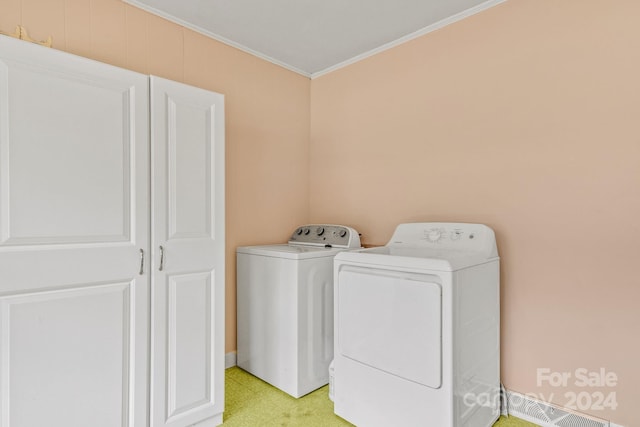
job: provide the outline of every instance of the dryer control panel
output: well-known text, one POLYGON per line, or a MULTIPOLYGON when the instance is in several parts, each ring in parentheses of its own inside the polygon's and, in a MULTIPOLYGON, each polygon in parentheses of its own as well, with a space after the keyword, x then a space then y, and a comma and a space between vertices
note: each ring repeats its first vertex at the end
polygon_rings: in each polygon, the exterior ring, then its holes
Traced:
POLYGON ((322 246, 344 248, 361 248, 359 235, 357 231, 350 227, 340 225, 322 224, 310 224, 298 227, 291 236, 288 243, 293 244, 316 246, 322 246))
POLYGON ((430 248, 444 251, 451 250, 462 252, 480 252, 485 254, 489 257, 498 257, 495 238, 493 230, 485 225, 481 224, 457 223, 428 223, 410 223, 398 225, 392 237, 386 246, 413 248, 430 248))

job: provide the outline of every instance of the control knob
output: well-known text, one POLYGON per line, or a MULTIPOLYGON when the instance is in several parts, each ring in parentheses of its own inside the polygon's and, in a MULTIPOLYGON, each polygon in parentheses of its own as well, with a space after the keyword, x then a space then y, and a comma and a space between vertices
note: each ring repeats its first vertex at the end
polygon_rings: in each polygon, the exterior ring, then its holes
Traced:
POLYGON ((323 227, 318 227, 316 230, 316 232, 318 236, 322 236, 324 234, 325 230, 323 227))
POLYGON ((435 228, 428 230, 427 235, 427 239, 431 242, 438 242, 442 237, 442 230, 435 228))

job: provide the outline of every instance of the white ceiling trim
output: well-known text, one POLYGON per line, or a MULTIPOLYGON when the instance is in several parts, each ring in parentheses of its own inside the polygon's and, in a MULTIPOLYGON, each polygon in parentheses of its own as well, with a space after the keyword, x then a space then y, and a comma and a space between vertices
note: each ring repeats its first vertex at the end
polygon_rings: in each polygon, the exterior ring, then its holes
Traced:
POLYGON ((310 77, 313 79, 345 67, 387 50, 388 50, 417 38, 437 30, 478 13, 507 1, 508 0, 489 0, 485 2, 437 22, 379 47, 358 55, 352 58, 320 71, 311 74, 310 77))
POLYGON ((289 70, 307 77, 311 77, 311 74, 278 60, 256 51, 241 44, 228 39, 224 37, 183 20, 163 11, 157 9, 136 0, 122 0, 127 3, 182 26, 209 37, 230 46, 289 70))
POLYGON ((192 30, 257 57, 309 78, 313 79, 345 67, 377 54, 395 47, 432 32, 507 1, 508 0, 490 0, 456 14, 381 46, 325 69, 314 73, 309 73, 304 71, 233 41, 193 24, 183 20, 163 11, 159 10, 137 0, 122 0, 127 3, 161 17, 184 27, 192 30))

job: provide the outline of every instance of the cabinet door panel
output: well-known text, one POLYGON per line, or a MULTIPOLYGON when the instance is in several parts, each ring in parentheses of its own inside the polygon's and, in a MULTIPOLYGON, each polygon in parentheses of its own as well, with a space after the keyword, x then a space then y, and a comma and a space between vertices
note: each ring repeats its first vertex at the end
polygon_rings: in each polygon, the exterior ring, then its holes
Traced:
POLYGON ((87 80, 78 75, 54 74, 50 70, 13 62, 0 78, 8 87, 8 96, 2 98, 5 108, 10 108, 8 136, 4 141, 6 177, 12 186, 5 191, 7 222, 1 241, 4 245, 120 241, 130 241, 131 151, 130 111, 135 101, 134 88, 115 84, 105 79, 87 80))
POLYGON ((168 185, 169 207, 169 239, 194 238, 210 239, 214 220, 211 207, 215 204, 211 187, 212 181, 211 148, 213 123, 215 112, 214 107, 207 105, 194 105, 187 100, 176 97, 168 97, 168 123, 169 129, 167 166, 169 175, 168 185))
POLYGON ((194 407, 210 404, 211 400, 212 370, 212 308, 211 275, 207 273, 168 276, 168 292, 167 296, 168 324, 173 326, 168 330, 168 402, 169 406, 168 410, 170 418, 186 412, 194 407))
POLYGON ((140 273, 140 250, 149 251, 149 177, 148 77, 18 40, 0 37, 0 318, 2 335, 0 341, 0 427, 45 425, 49 427, 122 426, 146 426, 149 418, 147 400, 149 268, 140 273))
POLYGON ((132 294, 136 292, 131 283, 112 283, 96 286, 84 285, 84 287, 0 298, 0 307, 2 330, 2 376, 12 397, 5 404, 5 424, 14 427, 49 426, 85 426, 106 427, 130 425, 128 421, 130 379, 130 333, 132 318, 132 294))
POLYGON ((205 419, 211 419, 211 425, 221 422, 224 400, 224 165, 224 107, 222 95, 151 76, 152 114, 152 182, 153 216, 152 244, 154 249, 153 260, 152 346, 151 425, 155 427, 179 427, 188 426, 205 419))

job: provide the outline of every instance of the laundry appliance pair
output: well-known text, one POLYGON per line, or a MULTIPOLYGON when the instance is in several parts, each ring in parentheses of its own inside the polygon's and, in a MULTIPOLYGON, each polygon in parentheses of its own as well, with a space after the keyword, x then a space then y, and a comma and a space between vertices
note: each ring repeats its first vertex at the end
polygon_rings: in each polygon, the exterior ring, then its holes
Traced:
POLYGON ((353 228, 331 225, 309 225, 296 228, 287 244, 238 248, 238 366, 297 398, 329 382, 327 367, 334 358, 332 389, 336 414, 360 427, 395 426, 490 427, 499 416, 499 294, 499 259, 493 230, 483 225, 456 223, 414 223, 399 225, 386 246, 361 250, 358 233, 353 228))

